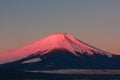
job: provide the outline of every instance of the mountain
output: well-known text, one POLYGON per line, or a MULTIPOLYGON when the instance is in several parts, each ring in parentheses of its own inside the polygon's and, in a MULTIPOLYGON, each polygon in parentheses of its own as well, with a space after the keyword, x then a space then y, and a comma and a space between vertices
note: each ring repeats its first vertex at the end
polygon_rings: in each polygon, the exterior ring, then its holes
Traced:
POLYGON ((74 37, 69 34, 65 33, 54 33, 40 40, 17 49, 11 50, 5 52, 0 54, 0 67, 1 69, 18 70, 41 70, 65 69, 118 69, 120 68, 120 64, 119 59, 120 61, 120 56, 118 55, 112 54, 110 53, 94 47, 83 42, 74 37))

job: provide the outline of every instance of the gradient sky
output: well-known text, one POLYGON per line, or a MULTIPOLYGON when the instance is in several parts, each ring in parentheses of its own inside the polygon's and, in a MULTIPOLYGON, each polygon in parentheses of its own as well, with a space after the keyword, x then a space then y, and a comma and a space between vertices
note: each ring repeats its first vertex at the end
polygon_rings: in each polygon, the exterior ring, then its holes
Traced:
POLYGON ((9 49, 16 48, 20 47, 40 39, 45 36, 52 33, 57 32, 65 32, 70 34, 87 43, 101 49, 108 51, 108 52, 120 54, 120 0, 0 0, 0 52, 2 52, 9 49))

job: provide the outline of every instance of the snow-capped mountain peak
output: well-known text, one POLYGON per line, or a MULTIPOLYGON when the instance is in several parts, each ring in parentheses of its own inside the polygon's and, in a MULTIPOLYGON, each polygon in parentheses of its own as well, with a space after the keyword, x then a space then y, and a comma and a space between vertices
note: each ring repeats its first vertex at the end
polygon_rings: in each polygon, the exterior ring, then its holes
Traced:
POLYGON ((5 53, 0 54, 0 64, 14 61, 19 60, 33 54, 37 54, 38 51, 41 54, 39 55, 49 54, 49 52, 55 49, 57 50, 58 49, 64 49, 72 53, 77 56, 80 56, 75 52, 77 52, 81 54, 94 55, 94 53, 96 53, 102 55, 106 55, 110 56, 112 55, 108 53, 99 49, 93 47, 75 38, 69 34, 65 33, 60 33, 61 32, 57 33, 54 33, 42 39, 31 44, 29 44, 21 48, 19 48, 15 50, 9 52, 9 51, 5 53))

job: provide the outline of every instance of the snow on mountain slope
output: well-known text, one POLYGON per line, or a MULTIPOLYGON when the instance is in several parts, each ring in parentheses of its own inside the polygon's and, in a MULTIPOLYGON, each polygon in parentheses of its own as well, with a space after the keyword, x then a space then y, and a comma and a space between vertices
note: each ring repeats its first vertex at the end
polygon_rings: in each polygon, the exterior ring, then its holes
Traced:
POLYGON ((38 41, 31 44, 29 44, 21 48, 15 49, 17 50, 9 51, 8 51, 4 53, 0 54, 0 64, 6 63, 14 61, 19 60, 28 56, 32 54, 37 54, 35 53, 40 52, 40 55, 43 55, 50 52, 51 50, 56 49, 64 49, 69 51, 75 55, 78 56, 80 55, 76 54, 76 52, 80 52, 81 54, 86 53, 88 55, 94 55, 94 53, 96 53, 102 55, 106 55, 111 56, 113 55, 109 53, 93 47, 75 38, 69 34, 63 33, 55 33, 53 34, 52 34, 38 41))

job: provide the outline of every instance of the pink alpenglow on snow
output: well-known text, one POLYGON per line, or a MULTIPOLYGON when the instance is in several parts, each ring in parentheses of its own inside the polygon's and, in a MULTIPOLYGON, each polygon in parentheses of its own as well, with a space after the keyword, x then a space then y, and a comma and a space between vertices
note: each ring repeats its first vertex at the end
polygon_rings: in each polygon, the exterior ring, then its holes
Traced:
POLYGON ((86 53, 88 55, 94 55, 94 53, 97 53, 101 55, 106 55, 111 56, 113 55, 109 53, 104 51, 91 46, 75 38, 69 34, 65 33, 62 33, 58 32, 60 33, 55 33, 48 36, 42 39, 31 44, 29 44, 21 48, 20 48, 13 50, 8 51, 4 53, 0 54, 0 64, 6 63, 14 61, 19 60, 33 54, 37 54, 37 52, 40 52, 40 55, 42 55, 46 54, 55 49, 63 49, 67 50, 77 56, 79 56, 79 55, 75 53, 78 52, 81 54, 86 53))

